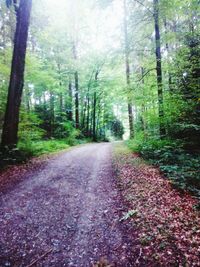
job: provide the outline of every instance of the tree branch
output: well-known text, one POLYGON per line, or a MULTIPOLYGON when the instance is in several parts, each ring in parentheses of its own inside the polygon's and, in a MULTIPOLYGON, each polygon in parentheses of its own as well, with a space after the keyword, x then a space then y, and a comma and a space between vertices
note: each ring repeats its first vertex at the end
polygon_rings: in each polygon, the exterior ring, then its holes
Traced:
POLYGON ((135 82, 139 82, 147 75, 149 75, 147 74, 154 70, 156 70, 156 68, 151 68, 153 69, 149 69, 146 73, 144 73, 140 79, 135 82))
POLYGON ((133 0, 142 6, 149 12, 153 15, 155 14, 150 10, 152 9, 150 9, 143 4, 143 3, 138 0, 133 0))

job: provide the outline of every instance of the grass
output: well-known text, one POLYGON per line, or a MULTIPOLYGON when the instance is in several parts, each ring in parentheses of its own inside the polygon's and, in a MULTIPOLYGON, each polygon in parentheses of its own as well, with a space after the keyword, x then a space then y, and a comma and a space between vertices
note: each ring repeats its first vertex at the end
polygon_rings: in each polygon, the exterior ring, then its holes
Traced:
POLYGON ((74 140, 67 138, 69 139, 58 139, 42 140, 34 141, 26 143, 22 142, 19 142, 18 147, 20 151, 21 151, 28 156, 32 157, 33 156, 38 156, 55 152, 66 149, 73 146, 81 144, 85 144, 91 142, 91 139, 72 139, 74 140))
POLYGON ((69 148, 70 146, 67 142, 66 140, 41 140, 43 141, 39 141, 31 142, 28 144, 19 143, 18 147, 20 151, 22 151, 26 154, 30 156, 39 156, 45 154, 47 154, 69 148))
POLYGON ((79 144, 83 144, 87 143, 91 141, 90 139, 83 139, 79 140, 75 139, 60 139, 62 140, 55 139, 51 139, 49 140, 41 140, 24 142, 24 141, 19 142, 17 148, 11 149, 5 148, 0 150, 0 168, 3 168, 9 165, 18 164, 25 162, 31 158, 32 157, 37 157, 42 155, 60 151, 66 149, 79 144))

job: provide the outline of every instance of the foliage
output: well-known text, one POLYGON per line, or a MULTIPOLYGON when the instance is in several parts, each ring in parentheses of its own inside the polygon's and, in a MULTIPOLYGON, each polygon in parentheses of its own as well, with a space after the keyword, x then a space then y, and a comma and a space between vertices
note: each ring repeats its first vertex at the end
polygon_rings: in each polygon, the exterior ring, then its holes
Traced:
POLYGON ((1 147, 0 154, 0 168, 2 168, 8 165, 18 164, 21 163, 25 162, 31 158, 29 157, 38 156, 50 153, 69 148, 71 145, 72 140, 40 140, 34 141, 29 140, 29 142, 24 142, 23 140, 19 142, 18 147, 12 149, 4 147, 3 150, 1 147))
POLYGON ((20 150, 23 153, 27 156, 38 156, 44 154, 46 154, 69 148, 70 146, 68 142, 68 140, 46 140, 44 141, 40 141, 32 142, 28 144, 23 142, 20 142, 18 146, 20 150))
POLYGON ((187 151, 184 147, 185 144, 179 141, 172 140, 168 139, 160 140, 156 140, 154 139, 146 141, 139 139, 141 140, 132 140, 127 143, 130 148, 134 151, 139 152, 143 158, 148 159, 152 163, 160 167, 160 170, 165 174, 166 174, 176 188, 184 190, 189 190, 195 194, 200 198, 200 174, 199 170, 200 162, 200 158, 198 154, 192 154, 187 151))
POLYGON ((29 113, 22 111, 21 114, 21 118, 19 126, 19 139, 21 142, 25 142, 28 143, 32 141, 40 140, 45 134, 45 132, 40 126, 42 122, 37 116, 35 113, 29 113))
MULTIPOLYGON (((87 36, 93 37, 94 32, 90 31, 93 23, 96 20, 92 16, 88 16, 88 12, 92 15, 92 12, 101 13, 101 20, 104 21, 105 13, 108 9, 112 9, 112 1, 105 1, 103 5, 98 5, 103 3, 95 3, 95 10, 94 4, 87 1, 79 6, 72 9, 67 3, 62 6, 63 12, 59 7, 59 12, 63 13, 63 18, 59 17, 48 7, 54 4, 49 2, 47 8, 45 1, 33 1, 32 18, 30 28, 30 35, 26 58, 26 66, 24 90, 23 95, 19 131, 19 141, 28 144, 35 140, 44 139, 42 138, 68 139, 68 143, 73 144, 76 138, 90 138, 94 140, 107 140, 106 133, 113 128, 111 132, 119 138, 122 134, 121 118, 116 118, 116 123, 111 126, 112 120, 115 116, 110 99, 116 91, 121 91, 120 82, 117 82, 117 76, 113 70, 113 55, 110 57, 110 51, 101 51, 98 53, 91 45, 90 41, 85 38, 87 36), (85 29, 82 33, 76 31, 78 43, 82 43, 82 46, 72 47, 76 43, 74 38, 75 23, 79 23, 79 27, 85 29), (75 73, 78 72, 78 107, 76 107, 76 88, 75 73), (78 129, 75 129, 77 119, 76 114, 77 108, 79 112, 78 117, 79 122, 78 129), (60 28, 59 19, 62 19, 62 28, 60 28), (112 75, 109 74, 112 69, 112 75)), ((2 128, 5 110, 6 96, 6 92, 9 81, 9 73, 14 32, 16 23, 14 11, 6 8, 5 2, 0 3, 2 22, 4 23, 1 35, 3 41, 0 60, 1 77, 4 82, 0 82, 0 89, 2 94, 2 98, 0 104, 0 127, 2 128)), ((15 1, 7 1, 6 3, 9 7, 15 1)), ((116 69, 119 69, 119 65, 116 65, 116 69)))
MULTIPOLYGON (((51 1, 41 0, 34 0, 33 4, 32 17, 26 62, 25 80, 19 129, 19 142, 28 148, 33 142, 46 140, 63 139, 72 145, 76 143, 77 139, 110 140, 121 139, 124 133, 128 132, 127 100, 132 103, 134 114, 134 130, 135 140, 128 143, 130 147, 158 165, 172 180, 182 188, 199 188, 199 174, 197 170, 199 159, 200 118, 199 61, 200 56, 199 4, 197 0, 175 1, 158 0, 158 9, 161 49, 163 104, 163 113, 160 117, 158 111, 159 105, 155 50, 156 46, 154 34, 154 1, 136 1, 126 0, 128 14, 124 14, 123 5, 118 5, 117 1, 81 1, 78 6, 73 5, 73 1, 63 1, 62 8, 51 1), (127 89, 124 61, 125 46, 130 64, 130 83, 127 89), (123 31, 124 15, 127 23, 127 44, 125 44, 123 31), (165 129, 165 135, 160 137, 159 128, 161 124, 165 129), (75 80, 75 73, 78 74, 78 84, 75 80)), ((6 2, 9 7, 14 1, 0 1, 0 17, 2 22, 0 58, 0 133, 3 126, 13 44, 16 21, 16 15, 11 8, 6 8, 6 2)))
POLYGON ((123 137, 124 132, 124 128, 122 122, 119 120, 118 119, 114 119, 111 123, 111 124, 110 128, 113 136, 117 139, 122 139, 123 137))

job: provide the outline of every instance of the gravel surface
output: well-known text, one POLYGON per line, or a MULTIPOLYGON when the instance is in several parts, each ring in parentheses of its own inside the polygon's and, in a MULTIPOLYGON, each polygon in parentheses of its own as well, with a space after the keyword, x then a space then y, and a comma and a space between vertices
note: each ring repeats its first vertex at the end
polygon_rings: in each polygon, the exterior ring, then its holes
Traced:
POLYGON ((17 166, 0 174, 1 191, 0 198, 0 266, 11 266, 16 267, 31 266, 75 266, 92 266, 103 257, 114 266, 134 266, 134 256, 131 250, 134 246, 134 238, 130 236, 129 229, 120 221, 124 208, 120 192, 117 186, 112 167, 112 144, 107 143, 89 144, 74 148, 68 151, 59 153, 48 158, 22 166, 17 166))

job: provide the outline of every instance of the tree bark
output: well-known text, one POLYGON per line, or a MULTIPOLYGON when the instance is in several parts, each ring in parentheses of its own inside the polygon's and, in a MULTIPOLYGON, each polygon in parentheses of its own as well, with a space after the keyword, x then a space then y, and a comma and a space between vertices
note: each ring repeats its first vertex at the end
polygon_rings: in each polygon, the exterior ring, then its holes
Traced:
POLYGON ((93 105, 93 141, 97 141, 96 134, 96 101, 97 103, 96 90, 94 93, 94 97, 93 102, 94 100, 93 105))
POLYGON ((67 110, 68 120, 73 121, 73 118, 72 105, 73 107, 72 102, 72 84, 71 79, 70 77, 68 88, 69 102, 68 104, 67 102, 67 110))
MULTIPOLYGON (((142 121, 142 126, 144 133, 144 134, 146 138, 147 128, 145 116, 145 113, 146 109, 144 101, 142 103, 142 117, 141 115, 142 121)), ((142 93, 144 99, 144 83, 145 85, 144 76, 144 69, 145 68, 141 67, 142 83, 143 87, 142 88, 142 93)))
POLYGON ((54 101, 55 101, 53 92, 50 92, 50 137, 53 137, 54 133, 55 118, 55 114, 54 110, 55 108, 54 101))
MULTIPOLYGON (((77 69, 76 69, 74 73, 75 89, 75 123, 76 129, 79 129, 79 77, 77 69)), ((73 42, 73 48, 72 46, 74 60, 77 64, 77 43, 74 39, 73 42)))
POLYGON ((23 90, 24 82, 24 78, 25 60, 27 45, 28 33, 32 3, 32 0, 21 0, 17 12, 17 19, 15 36, 14 43, 14 47, 9 85, 7 103, 5 115, 4 122, 2 137, 2 146, 7 146, 11 147, 16 145, 18 140, 18 132, 19 116, 21 100, 23 90))
POLYGON ((96 88, 98 79, 99 71, 98 69, 95 74, 95 88, 94 97, 93 102, 94 100, 93 105, 93 132, 92 137, 93 135, 93 141, 97 141, 96 130, 96 111, 97 97, 96 88))
POLYGON ((166 133, 163 121, 164 117, 163 97, 163 92, 162 73, 162 66, 161 47, 160 35, 159 18, 159 10, 158 1, 160 0, 153 0, 154 14, 154 19, 155 33, 156 53, 156 69, 157 77, 158 97, 158 103, 159 121, 159 127, 160 137, 162 138, 166 133))
POLYGON ((74 73, 75 79, 75 119, 76 129, 79 129, 79 84, 78 71, 75 71, 75 75, 74 73))
POLYGON ((63 113, 63 94, 61 93, 59 94, 60 104, 60 113, 63 113))
POLYGON ((130 98, 130 71, 129 54, 129 47, 128 34, 127 17, 127 9, 126 0, 124 0, 124 30, 125 48, 125 56, 126 74, 126 79, 128 90, 128 97, 127 95, 128 101, 128 114, 129 124, 130 134, 130 138, 133 138, 134 136, 134 132, 133 121, 134 121, 133 117, 133 113, 132 104, 130 98))
POLYGON ((98 109, 97 118, 97 128, 96 126, 97 130, 96 128, 96 135, 98 139, 98 135, 101 139, 101 132, 100 134, 101 124, 101 120, 100 122, 101 114, 101 99, 100 97, 98 103, 97 108, 98 106, 97 111, 98 109))
MULTIPOLYGON (((89 138, 90 134, 89 129, 90 115, 90 99, 89 94, 88 92, 87 101, 87 117, 86 121, 87 119, 86 125, 87 123, 86 128, 86 133, 89 138)), ((89 93, 89 88, 88 91, 89 93)))

